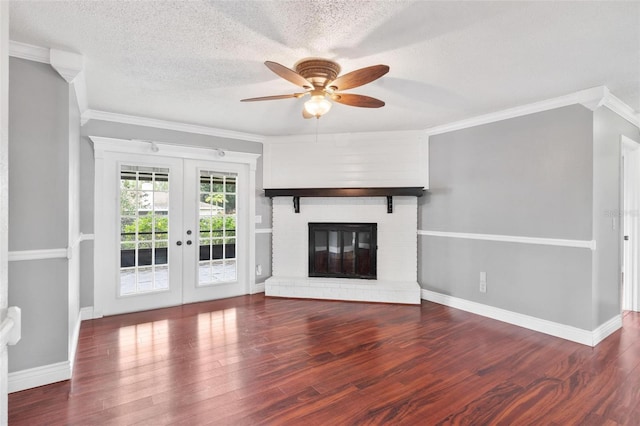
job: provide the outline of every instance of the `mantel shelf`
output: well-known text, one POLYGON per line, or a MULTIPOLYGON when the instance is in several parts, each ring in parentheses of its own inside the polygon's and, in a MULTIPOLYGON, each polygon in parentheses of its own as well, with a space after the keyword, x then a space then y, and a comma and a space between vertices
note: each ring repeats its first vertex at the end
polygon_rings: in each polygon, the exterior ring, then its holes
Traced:
POLYGON ((299 214, 299 197, 387 197, 387 212, 392 214, 393 208, 392 196, 410 196, 421 197, 424 193, 424 187, 368 187, 366 188, 281 188, 265 189, 265 196, 272 198, 273 197, 292 196, 293 200, 295 212, 299 214))

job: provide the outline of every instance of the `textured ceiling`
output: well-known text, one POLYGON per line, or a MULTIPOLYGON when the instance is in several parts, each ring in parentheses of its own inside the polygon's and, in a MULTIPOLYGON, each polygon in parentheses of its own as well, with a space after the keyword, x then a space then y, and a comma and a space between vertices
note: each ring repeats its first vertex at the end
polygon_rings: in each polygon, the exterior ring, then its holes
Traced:
POLYGON ((88 104, 90 109, 169 120, 266 135, 314 133, 318 123, 319 133, 423 129, 604 84, 635 111, 640 110, 640 2, 479 2, 327 1, 87 1, 59 2, 12 1, 10 5, 11 40, 77 52, 85 55, 88 104), (312 56, 329 58, 339 62, 344 73, 369 65, 388 64, 392 70, 377 82, 349 91, 385 100, 386 106, 377 110, 337 105, 318 122, 300 117, 304 98, 240 104, 242 98, 292 93, 300 89, 275 75, 262 64, 267 59, 292 68, 299 59, 312 56))

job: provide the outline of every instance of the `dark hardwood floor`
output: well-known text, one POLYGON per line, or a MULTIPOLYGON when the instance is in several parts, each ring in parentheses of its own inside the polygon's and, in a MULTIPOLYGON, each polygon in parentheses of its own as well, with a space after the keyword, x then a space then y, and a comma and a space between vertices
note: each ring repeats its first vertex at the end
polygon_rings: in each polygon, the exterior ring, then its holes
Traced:
POLYGON ((11 425, 198 424, 234 425, 275 424, 332 425, 365 424, 502 424, 587 425, 640 424, 640 314, 625 313, 623 330, 614 333, 594 349, 425 301, 419 306, 267 298, 256 295, 86 321, 82 325, 74 373, 72 380, 9 395, 9 420, 11 425))

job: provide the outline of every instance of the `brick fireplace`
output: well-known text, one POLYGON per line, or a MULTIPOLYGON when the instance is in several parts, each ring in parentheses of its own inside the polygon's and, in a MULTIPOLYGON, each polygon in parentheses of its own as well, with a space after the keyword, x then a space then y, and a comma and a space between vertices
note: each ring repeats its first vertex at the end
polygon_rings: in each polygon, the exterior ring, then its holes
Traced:
POLYGON ((393 212, 389 213, 388 199, 384 197, 324 197, 302 198, 295 201, 300 213, 295 212, 293 197, 273 197, 273 255, 272 276, 265 283, 266 296, 344 300, 412 304, 420 304, 420 288, 417 282, 417 198, 413 196, 393 196, 393 212), (343 278, 310 276, 309 239, 309 224, 318 222, 348 224, 368 223, 375 224, 377 231, 376 279, 343 278))

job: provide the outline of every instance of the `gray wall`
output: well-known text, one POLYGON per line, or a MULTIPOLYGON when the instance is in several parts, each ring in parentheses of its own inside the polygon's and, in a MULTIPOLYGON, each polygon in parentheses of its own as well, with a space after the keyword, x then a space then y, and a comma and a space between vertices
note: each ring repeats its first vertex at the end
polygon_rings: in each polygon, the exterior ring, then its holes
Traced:
MULTIPOLYGON (((132 139, 147 140, 180 145, 213 148, 218 148, 240 152, 258 153, 262 155, 262 143, 246 141, 148 127, 95 120, 91 120, 82 127, 81 154, 81 233, 89 234, 94 232, 93 216, 94 212, 94 157, 92 145, 89 136, 99 136, 123 139, 132 139)), ((81 244, 81 276, 80 303, 82 307, 92 306, 94 297, 93 288, 93 241, 87 241, 81 244)), ((270 228, 271 220, 270 200, 265 198, 261 189, 262 169, 262 158, 257 161, 256 208, 256 215, 262 215, 263 222, 255 227, 270 228)), ((256 282, 261 282, 270 276, 271 256, 270 234, 268 245, 263 234, 258 234, 256 238, 256 260, 263 265, 263 274, 256 277, 256 282)))
POLYGON ((20 341, 17 345, 9 347, 9 372, 13 372, 68 360, 68 294, 67 287, 68 267, 66 259, 49 259, 28 261, 10 262, 9 267, 9 304, 15 306, 19 306, 22 311, 22 336, 20 341))
MULTIPOLYGON (((423 230, 585 240, 590 240, 592 231, 593 139, 592 112, 580 105, 562 108, 430 137, 430 187, 428 195, 419 200, 419 228, 423 230)), ((468 240, 457 240, 442 237, 420 236, 419 241, 419 282, 423 288, 496 307, 588 330, 592 329, 591 280, 592 254, 589 249, 468 240), (479 275, 481 271, 487 272, 487 293, 479 293, 479 275)))
MULTIPOLYGON (((69 106, 69 85, 48 65, 11 57, 9 84, 9 251, 66 248, 68 244, 69 106)), ((9 371, 11 372, 67 360, 69 299, 67 258, 47 260, 15 261, 9 263, 9 304, 22 307, 22 340, 15 346, 9 347, 9 371)))
POLYGON ((9 176, 10 188, 9 211, 9 251, 59 248, 67 246, 68 236, 68 119, 69 86, 49 65, 20 59, 10 58, 9 133, 9 176))
POLYGON ((581 106, 572 106, 430 137, 430 187, 427 196, 419 199, 422 207, 418 227, 429 230, 588 240, 591 238, 591 224, 592 138, 591 111, 581 106))
POLYGON ((94 267, 93 260, 94 262, 94 248, 93 241, 83 241, 80 245, 80 280, 79 299, 80 307, 91 307, 94 303, 93 299, 94 267))
POLYGON ((593 235, 597 242, 597 249, 594 253, 593 262, 593 307, 594 311, 593 324, 594 328, 621 313, 620 274, 620 235, 620 216, 610 213, 620 211, 620 192, 621 134, 640 142, 640 130, 607 108, 600 108, 594 113, 593 130, 594 138, 593 155, 594 159, 593 218, 593 235))

